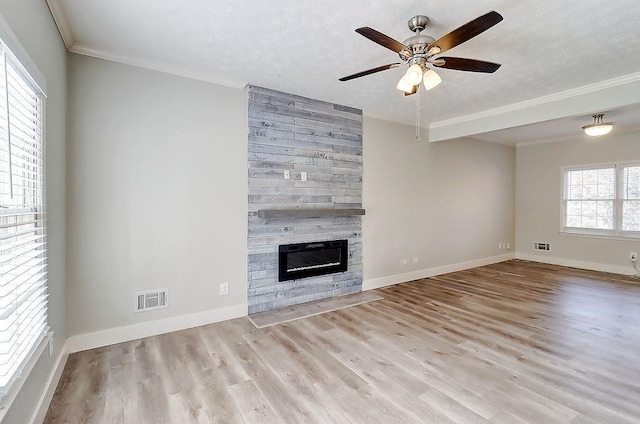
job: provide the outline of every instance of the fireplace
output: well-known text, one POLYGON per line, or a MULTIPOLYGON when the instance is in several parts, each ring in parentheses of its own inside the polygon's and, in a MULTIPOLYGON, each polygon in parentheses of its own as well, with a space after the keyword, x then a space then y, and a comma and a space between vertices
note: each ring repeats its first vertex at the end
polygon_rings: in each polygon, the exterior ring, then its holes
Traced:
POLYGON ((280 245, 279 250, 278 265, 279 263, 278 281, 286 281, 309 277, 329 274, 343 272, 347 271, 348 253, 348 240, 335 240, 330 241, 280 245))

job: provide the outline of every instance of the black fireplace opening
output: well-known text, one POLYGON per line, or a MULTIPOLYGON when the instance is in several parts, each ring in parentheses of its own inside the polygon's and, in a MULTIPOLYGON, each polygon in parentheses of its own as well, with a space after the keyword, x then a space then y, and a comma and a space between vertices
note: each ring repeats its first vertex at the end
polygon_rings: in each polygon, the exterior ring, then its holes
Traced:
POLYGON ((329 274, 343 272, 347 271, 348 253, 348 240, 338 240, 319 242, 291 244, 279 246, 279 266, 278 281, 286 281, 309 277, 329 274))

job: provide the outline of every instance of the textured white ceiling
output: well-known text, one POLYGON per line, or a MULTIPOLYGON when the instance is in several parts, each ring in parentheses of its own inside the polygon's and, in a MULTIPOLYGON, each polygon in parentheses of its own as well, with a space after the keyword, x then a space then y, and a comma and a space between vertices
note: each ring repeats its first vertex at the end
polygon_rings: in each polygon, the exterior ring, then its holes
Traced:
POLYGON ((265 1, 233 0, 49 0, 70 50, 235 86, 242 86, 247 83, 359 108, 370 114, 401 121, 411 121, 415 115, 415 96, 406 98, 394 86, 405 70, 398 68, 346 82, 339 82, 338 78, 355 72, 398 61, 397 55, 353 32, 356 27, 369 26, 401 41, 412 35, 406 21, 415 14, 427 14, 432 20, 426 33, 436 38, 491 10, 496 10, 504 16, 504 21, 468 42, 449 51, 445 55, 474 58, 501 63, 502 67, 493 75, 438 69, 444 83, 429 92, 422 92, 420 97, 422 122, 427 123, 450 119, 535 98, 640 71, 640 6, 637 0, 589 0, 571 1, 549 0, 435 0, 426 2, 413 0, 275 0, 265 1))

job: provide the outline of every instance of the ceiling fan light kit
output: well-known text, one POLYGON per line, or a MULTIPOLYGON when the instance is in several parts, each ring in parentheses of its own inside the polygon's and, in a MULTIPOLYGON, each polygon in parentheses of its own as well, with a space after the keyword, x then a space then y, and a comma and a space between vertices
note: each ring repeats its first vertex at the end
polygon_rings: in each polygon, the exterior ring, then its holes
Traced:
MULTIPOLYGON (((450 57, 434 57, 465 42, 487 30, 503 20, 502 16, 493 10, 452 31, 436 40, 432 37, 420 34, 427 26, 430 20, 427 16, 417 15, 411 18, 408 22, 409 29, 416 34, 401 43, 392 38, 369 27, 363 27, 356 29, 358 33, 376 43, 397 53, 404 64, 409 64, 409 68, 397 84, 397 88, 407 95, 415 94, 421 82, 428 91, 442 82, 440 76, 428 66, 465 71, 487 73, 493 73, 502 65, 473 59, 450 57)), ((346 81, 400 66, 402 63, 392 63, 347 76, 338 80, 346 81)))
POLYGON ((412 86, 417 85, 422 81, 422 72, 423 74, 422 67, 418 64, 412 64, 408 69, 406 73, 403 78, 408 83, 412 85, 412 86))
POLYGON ((611 132, 615 123, 611 122, 603 122, 604 114, 595 114, 593 116, 594 120, 593 124, 586 125, 582 127, 586 135, 596 137, 602 136, 607 134, 611 132))
POLYGON ((434 70, 427 68, 423 75, 423 83, 426 90, 430 90, 440 84, 442 81, 440 77, 434 70))
POLYGON ((397 89, 402 91, 406 93, 411 93, 413 90, 413 85, 406 81, 405 77, 403 76, 399 81, 396 87, 397 89))

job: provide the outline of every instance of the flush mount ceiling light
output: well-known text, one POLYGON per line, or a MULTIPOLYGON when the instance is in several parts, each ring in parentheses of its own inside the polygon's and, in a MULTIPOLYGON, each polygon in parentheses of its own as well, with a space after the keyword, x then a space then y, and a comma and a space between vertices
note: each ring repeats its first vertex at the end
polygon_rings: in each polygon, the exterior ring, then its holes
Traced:
POLYGON ((604 114, 597 114, 593 115, 594 123, 582 127, 586 135, 591 136, 598 137, 607 134, 611 132, 615 123, 611 122, 603 122, 604 114))

